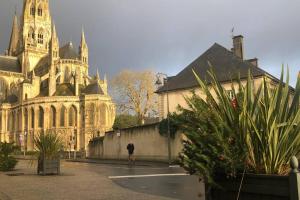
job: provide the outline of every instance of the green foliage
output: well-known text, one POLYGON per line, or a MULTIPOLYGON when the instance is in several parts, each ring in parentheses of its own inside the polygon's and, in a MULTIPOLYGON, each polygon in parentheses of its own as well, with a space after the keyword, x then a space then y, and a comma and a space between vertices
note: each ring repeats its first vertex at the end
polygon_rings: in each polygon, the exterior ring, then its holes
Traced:
POLYGON ((41 159, 46 159, 50 160, 59 158, 60 152, 63 148, 62 141, 60 137, 56 134, 51 132, 47 132, 49 133, 41 134, 35 138, 34 142, 36 147, 36 150, 38 154, 38 158, 41 159))
POLYGON ((136 116, 131 115, 127 114, 123 114, 116 116, 116 117, 113 127, 114 130, 122 129, 131 127, 138 126, 138 117, 136 116))
POLYGON ((168 118, 164 119, 161 122, 160 120, 159 127, 159 133, 164 136, 167 136, 168 132, 168 125, 170 129, 170 135, 173 139, 174 138, 176 133, 178 130, 178 125, 176 121, 177 120, 176 118, 178 117, 176 113, 171 113, 173 114, 169 114, 168 118), (168 124, 169 122, 169 126, 168 124))
POLYGON ((12 143, 8 143, 4 142, 5 143, 0 143, 0 171, 10 171, 14 169, 17 163, 17 160, 13 157, 10 155, 12 154, 19 149, 19 148, 12 143))
POLYGON ((271 85, 266 77, 262 79, 262 83, 258 87, 254 88, 254 81, 249 71, 248 79, 245 84, 238 80, 232 83, 232 89, 234 92, 234 101, 229 97, 228 93, 218 81, 212 70, 208 72, 212 83, 208 84, 202 80, 195 74, 201 89, 205 95, 205 99, 195 94, 191 97, 186 99, 189 109, 180 108, 181 115, 178 119, 178 123, 181 124, 180 128, 184 131, 187 137, 181 157, 181 161, 183 165, 190 173, 200 175, 204 177, 208 183, 214 183, 214 176, 219 173, 224 173, 230 176, 234 176, 245 169, 248 172, 267 174, 286 174, 288 169, 288 163, 293 155, 300 156, 300 111, 299 107, 300 85, 299 77, 293 95, 288 85, 289 81, 289 75, 287 75, 286 84, 283 83, 284 74, 282 73, 279 83, 275 85, 271 85))

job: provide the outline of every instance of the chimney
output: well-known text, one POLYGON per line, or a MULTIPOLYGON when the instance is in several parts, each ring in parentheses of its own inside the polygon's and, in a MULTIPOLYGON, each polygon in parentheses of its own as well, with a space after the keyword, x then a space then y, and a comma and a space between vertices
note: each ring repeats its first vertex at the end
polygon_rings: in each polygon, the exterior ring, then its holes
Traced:
POLYGON ((253 58, 253 59, 246 60, 256 67, 258 67, 258 59, 257 58, 253 58))
POLYGON ((239 36, 234 36, 233 39, 233 52, 235 55, 243 60, 244 60, 244 52, 243 37, 242 35, 237 35, 239 36))

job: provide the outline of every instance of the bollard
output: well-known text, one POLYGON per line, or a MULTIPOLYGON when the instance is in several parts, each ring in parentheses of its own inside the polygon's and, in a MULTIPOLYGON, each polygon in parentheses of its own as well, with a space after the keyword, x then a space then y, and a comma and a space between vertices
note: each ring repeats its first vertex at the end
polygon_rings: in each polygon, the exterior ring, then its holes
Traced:
POLYGON ((300 176, 298 168, 299 166, 298 159, 294 156, 293 156, 290 161, 291 171, 289 175, 289 179, 290 193, 290 200, 300 200, 300 176))

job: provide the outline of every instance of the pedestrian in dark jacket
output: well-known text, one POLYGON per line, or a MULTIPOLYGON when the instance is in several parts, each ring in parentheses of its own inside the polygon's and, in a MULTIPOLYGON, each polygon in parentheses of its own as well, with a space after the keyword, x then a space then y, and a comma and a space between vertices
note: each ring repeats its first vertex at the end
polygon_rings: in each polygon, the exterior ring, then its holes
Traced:
POLYGON ((131 164, 135 164, 134 153, 134 144, 133 143, 129 143, 127 146, 128 154, 128 163, 131 164))

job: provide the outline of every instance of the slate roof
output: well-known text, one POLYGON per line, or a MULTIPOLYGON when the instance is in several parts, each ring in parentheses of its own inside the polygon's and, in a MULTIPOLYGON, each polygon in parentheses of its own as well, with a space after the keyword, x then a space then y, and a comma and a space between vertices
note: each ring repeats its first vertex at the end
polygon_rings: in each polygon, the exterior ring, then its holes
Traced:
POLYGON ((96 82, 97 83, 93 83, 89 85, 81 91, 81 93, 88 94, 99 94, 104 95, 104 93, 102 89, 98 83, 96 82))
POLYGON ((59 55, 61 59, 78 59, 79 57, 79 55, 73 45, 72 42, 70 42, 68 43, 62 47, 61 47, 59 51, 59 55))
POLYGON ((240 78, 247 78, 248 74, 248 70, 250 69, 254 77, 262 76, 266 74, 271 77, 276 81, 277 79, 263 70, 253 65, 248 61, 244 61, 242 60, 224 47, 216 43, 215 44, 208 49, 208 50, 195 60, 179 73, 175 76, 169 77, 167 83, 158 90, 157 93, 160 93, 168 91, 184 89, 193 88, 199 85, 196 80, 192 71, 193 70, 201 77, 199 78, 206 80, 209 84, 210 80, 208 78, 207 72, 210 68, 209 62, 214 70, 219 81, 222 82, 226 82, 230 81, 240 75, 240 78))
POLYGON ((11 104, 19 102, 18 101, 18 97, 15 95, 13 94, 6 97, 6 98, 1 101, 0 102, 1 103, 10 103, 11 104))
POLYGON ((62 83, 64 84, 60 84, 56 86, 56 91, 54 95, 55 96, 75 96, 75 90, 73 85, 69 83, 62 83))
POLYGON ((0 56, 0 70, 4 71, 13 72, 21 73, 21 66, 17 57, 5 56, 0 56))

